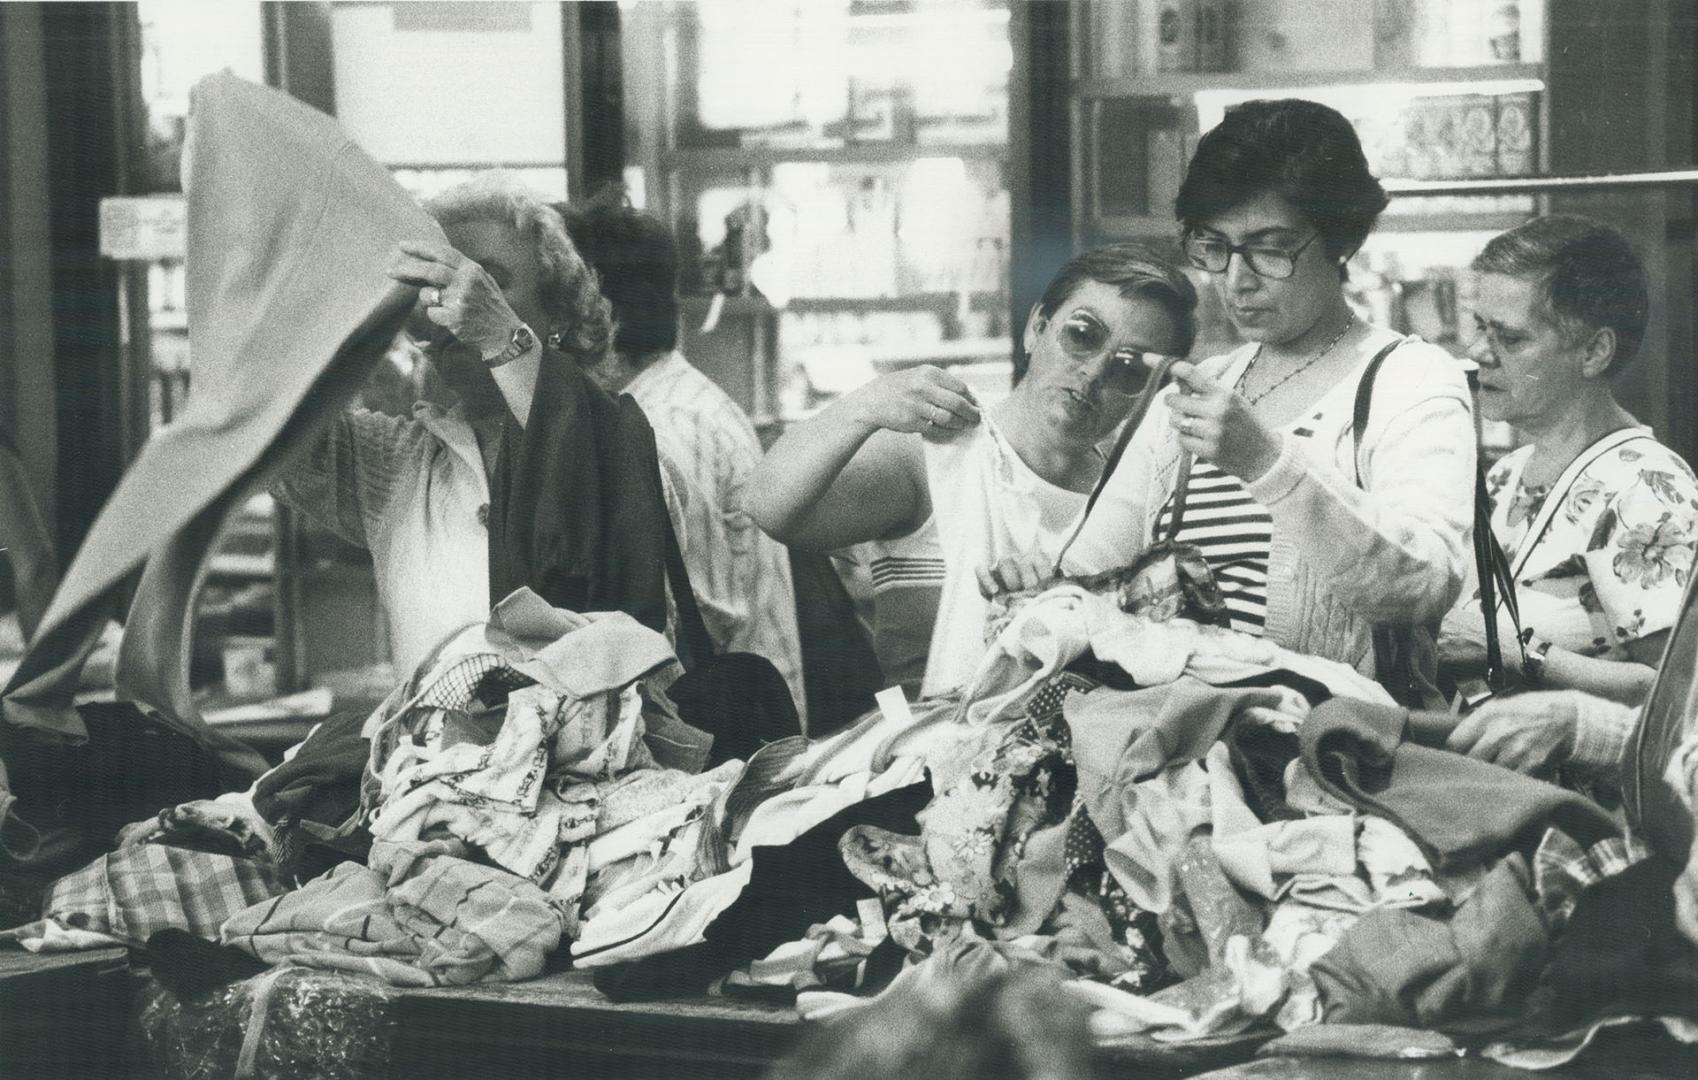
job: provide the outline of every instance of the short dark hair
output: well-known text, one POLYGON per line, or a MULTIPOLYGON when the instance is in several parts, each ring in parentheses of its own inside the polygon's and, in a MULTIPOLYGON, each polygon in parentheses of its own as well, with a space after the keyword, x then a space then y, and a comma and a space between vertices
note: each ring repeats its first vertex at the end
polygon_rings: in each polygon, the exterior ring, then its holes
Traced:
POLYGON ((1222 122, 1201 137, 1175 201, 1176 218, 1188 231, 1269 191, 1279 194, 1313 222, 1331 259, 1347 258, 1360 248, 1389 199, 1370 170, 1357 133, 1341 112, 1320 103, 1298 99, 1248 101, 1227 110, 1222 122))
POLYGON ((679 324, 678 276, 679 248, 672 230, 655 216, 624 206, 601 201, 579 206, 557 205, 574 246, 599 278, 601 291, 610 303, 616 324, 613 337, 614 351, 631 358, 667 352, 677 347, 679 324))
POLYGON ((1058 271, 1044 291, 1038 305, 1039 314, 1046 320, 1052 317, 1080 285, 1087 281, 1094 281, 1117 288, 1125 298, 1144 297, 1159 303, 1172 318, 1182 346, 1181 354, 1188 354, 1195 340, 1197 292, 1188 277, 1146 244, 1127 241, 1098 247, 1076 256, 1058 271))
POLYGON ((1649 298, 1648 276, 1643 261, 1625 236, 1607 223, 1579 215, 1549 215, 1528 221, 1493 238, 1472 262, 1475 272, 1500 274, 1537 282, 1544 312, 1572 340, 1582 333, 1607 327, 1615 332, 1616 347, 1609 371, 1617 372, 1637 355, 1648 322, 1649 298))

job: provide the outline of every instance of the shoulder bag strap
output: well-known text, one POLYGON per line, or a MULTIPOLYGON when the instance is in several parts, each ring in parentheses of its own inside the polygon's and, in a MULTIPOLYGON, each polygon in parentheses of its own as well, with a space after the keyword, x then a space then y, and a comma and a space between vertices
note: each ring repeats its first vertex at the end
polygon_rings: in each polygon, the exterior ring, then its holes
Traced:
POLYGON ((677 609, 679 624, 676 628, 679 659, 688 670, 717 654, 697 603, 676 535, 669 508, 663 508, 662 518, 665 524, 666 573, 677 609))
POLYGON ((1164 540, 1171 541, 1177 537, 1182 525, 1194 458, 1190 450, 1182 450, 1179 462, 1175 489, 1171 499, 1171 512, 1164 540))
MULTIPOLYGON (((1491 529, 1491 505, 1486 492, 1485 471, 1477 461, 1473 514, 1474 553, 1483 614, 1493 614, 1501 602, 1511 618, 1516 634, 1515 647, 1524 650, 1513 574, 1507 558, 1491 529)), ((1373 385, 1384 360, 1404 341, 1400 339, 1386 346, 1370 360, 1363 373, 1355 397, 1352 425, 1353 464, 1357 487, 1364 488, 1360 467, 1360 450, 1371 408, 1373 385)), ((1486 644, 1486 677, 1489 685, 1498 686, 1504 673, 1502 647, 1495 617, 1486 617, 1484 621, 1486 644)), ((1470 374, 1470 389, 1474 378, 1470 374)))
MULTIPOLYGON (((1154 400, 1168 380, 1171 367, 1184 358, 1168 357, 1151 374, 1147 389, 1134 405, 1104 463, 1101 473, 1090 494, 1078 521, 1055 559, 1055 571, 1059 576, 1061 564, 1067 552, 1083 530, 1085 524, 1154 400)), ((1182 476, 1188 472, 1188 463, 1182 461, 1182 476)))
POLYGON ((1651 437, 1639 428, 1623 428, 1603 436, 1584 451, 1558 477, 1534 521, 1530 524, 1526 538, 1518 548, 1518 555, 1513 567, 1514 574, 1520 574, 1550 527, 1557 511, 1569 492, 1590 467, 1604 455, 1626 443, 1637 439, 1651 437))

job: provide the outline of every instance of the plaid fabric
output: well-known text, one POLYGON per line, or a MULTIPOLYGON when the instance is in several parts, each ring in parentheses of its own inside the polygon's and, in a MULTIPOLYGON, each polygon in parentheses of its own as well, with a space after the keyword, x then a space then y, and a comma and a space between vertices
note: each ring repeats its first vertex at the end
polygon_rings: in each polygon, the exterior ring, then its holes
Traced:
POLYGON ((47 920, 67 928, 107 934, 131 944, 142 945, 157 929, 176 928, 216 941, 219 928, 229 916, 285 891, 270 863, 157 844, 140 844, 110 853, 50 885, 42 905, 43 921, 4 932, 0 939, 21 941, 42 938, 47 920))
POLYGON ((559 945, 564 920, 541 889, 523 878, 457 857, 467 849, 457 841, 394 843, 374 842, 368 867, 346 862, 297 890, 242 911, 223 925, 221 939, 265 962, 368 973, 395 985, 420 987, 525 979, 540 974, 546 956, 559 945))
POLYGON ((1584 849, 1563 831, 1553 828, 1547 831, 1534 855, 1533 863, 1534 885, 1541 909, 1554 925, 1562 925, 1572 912, 1581 893, 1587 888, 1622 872, 1649 856, 1651 849, 1636 837, 1612 837, 1584 849))

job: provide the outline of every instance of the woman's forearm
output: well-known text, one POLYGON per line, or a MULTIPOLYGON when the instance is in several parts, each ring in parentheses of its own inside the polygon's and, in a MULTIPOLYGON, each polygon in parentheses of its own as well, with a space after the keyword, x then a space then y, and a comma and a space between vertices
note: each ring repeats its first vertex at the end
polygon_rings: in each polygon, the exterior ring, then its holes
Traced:
POLYGON ((1472 422, 1464 402, 1440 397, 1406 413, 1388 431, 1373 458, 1373 475, 1368 491, 1356 485, 1354 478, 1311 460, 1287 437, 1287 447, 1273 471, 1248 485, 1274 516, 1275 529, 1292 537, 1300 554, 1319 570, 1333 592, 1367 617, 1381 620, 1424 622, 1441 617, 1457 600, 1471 555, 1467 540, 1473 507, 1475 465, 1472 422))
MULTIPOLYGON (((834 497, 833 489, 877 428, 860 417, 850 399, 841 400, 812 418, 789 428, 764 456, 745 489, 745 509, 763 531, 783 543, 807 547, 838 547, 855 540, 837 540, 845 525, 841 495, 834 497)), ((870 516, 879 508, 861 507, 870 516)))
POLYGON ((1627 705, 1639 705, 1645 700, 1656 677, 1656 668, 1629 660, 1612 660, 1589 657, 1554 646, 1546 653, 1540 675, 1540 683, 1551 689, 1575 689, 1627 705))

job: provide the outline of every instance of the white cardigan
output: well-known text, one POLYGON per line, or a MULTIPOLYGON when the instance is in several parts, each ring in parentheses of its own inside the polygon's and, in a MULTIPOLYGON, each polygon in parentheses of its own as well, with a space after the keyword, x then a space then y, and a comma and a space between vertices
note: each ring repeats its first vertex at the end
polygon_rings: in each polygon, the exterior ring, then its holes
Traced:
MULTIPOLYGON (((1370 358, 1398 335, 1379 329, 1362 344, 1352 371, 1282 433, 1283 448, 1273 468, 1246 487, 1271 513, 1273 525, 1265 635, 1281 646, 1373 671, 1372 630, 1374 623, 1435 623, 1453 605, 1469 572, 1477 442, 1464 364, 1437 347, 1410 336, 1384 360, 1378 375, 1359 457, 1365 490, 1356 486, 1352 464, 1352 412, 1360 377, 1370 358)), ((1150 409, 1063 565, 1068 574, 1092 573, 1125 566, 1150 543, 1157 512, 1174 491, 1180 455, 1163 399, 1150 409)), ((1250 345, 1201 362, 1202 372, 1230 386, 1239 378, 1256 350, 1250 345)))

